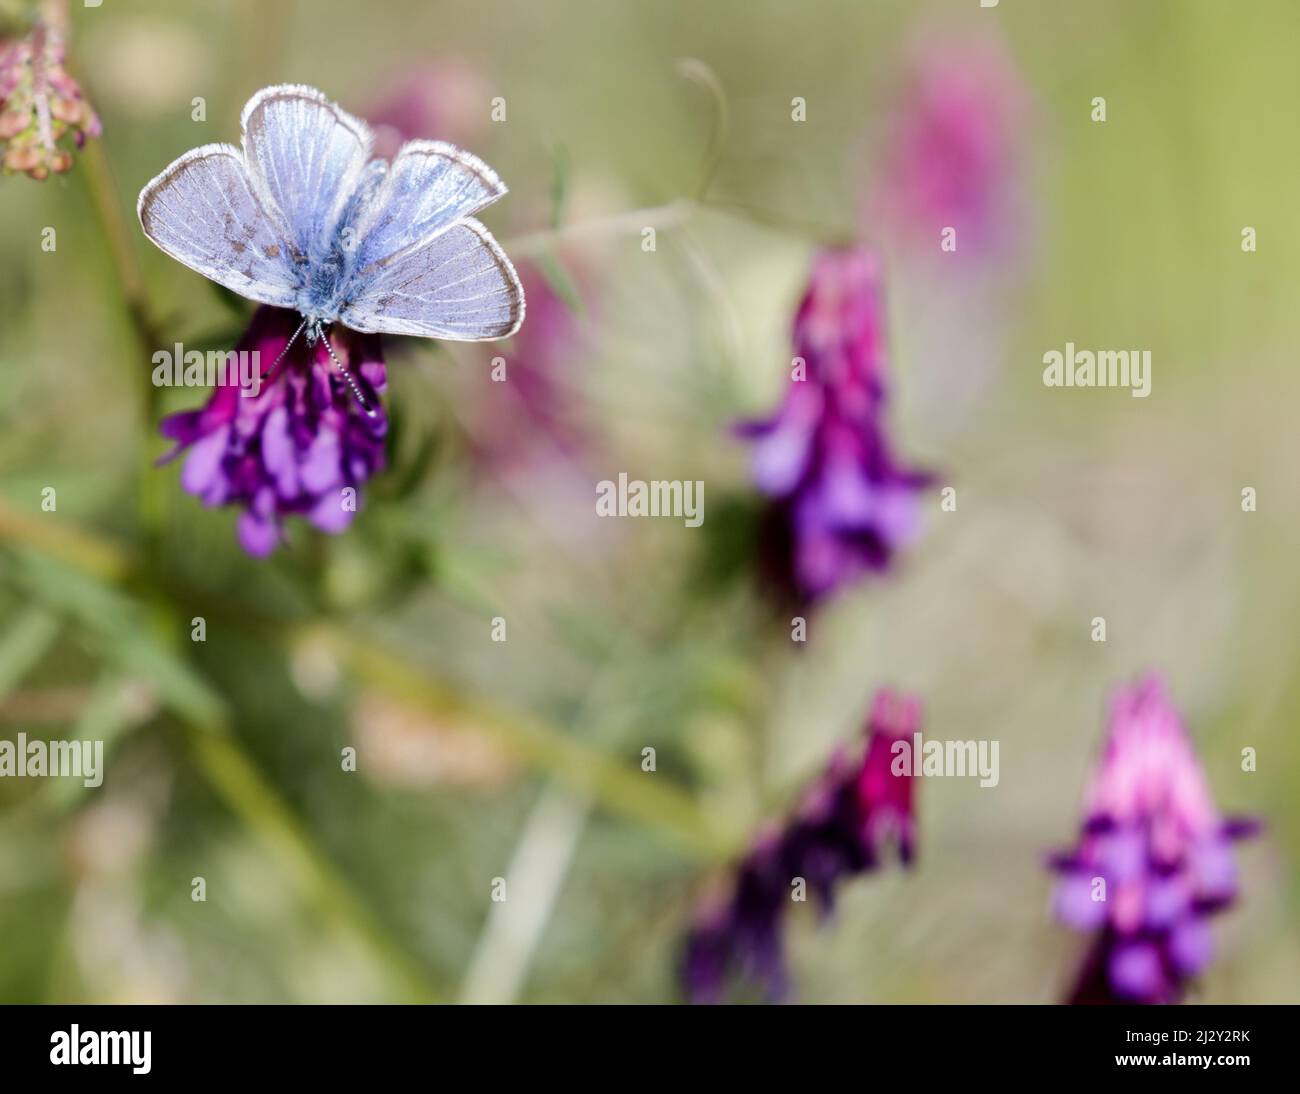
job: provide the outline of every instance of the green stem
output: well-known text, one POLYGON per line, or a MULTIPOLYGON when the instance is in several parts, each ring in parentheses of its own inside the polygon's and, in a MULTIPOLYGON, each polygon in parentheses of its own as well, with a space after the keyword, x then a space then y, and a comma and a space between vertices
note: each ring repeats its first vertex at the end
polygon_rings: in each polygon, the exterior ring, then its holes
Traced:
MULTIPOLYGON (((168 710, 185 728, 196 764, 234 815, 263 842, 293 880, 299 892, 331 922, 342 926, 362 941, 388 971, 404 999, 415 1001, 431 1000, 435 994, 418 971, 418 962, 391 939, 372 912, 314 844, 311 837, 263 777, 225 723, 219 699, 214 699, 212 713, 196 714, 204 709, 183 701, 186 695, 161 687, 159 694, 168 710)), ((38 549, 41 555, 65 563, 101 581, 120 583, 129 570, 129 557, 116 546, 54 520, 22 518, 0 503, 0 538, 38 549)), ((50 626, 35 618, 18 629, 25 646, 38 642, 37 630, 48 631, 50 626)), ((127 661, 136 675, 152 661, 127 661)), ((82 622, 94 623, 93 613, 82 622)))
POLYGON ((223 729, 186 724, 187 736, 197 765, 228 806, 263 842, 290 874, 298 888, 340 926, 360 936, 374 954, 380 958, 407 1002, 437 1002, 437 993, 426 980, 413 957, 397 944, 325 856, 319 852, 299 821, 268 784, 235 739, 223 729))
POLYGON ((120 196, 102 140, 89 140, 81 154, 80 165, 85 177, 96 216, 104 235, 126 309, 134 331, 143 348, 151 348, 156 341, 156 332, 149 314, 143 275, 132 240, 132 232, 122 214, 120 196))
POLYGON ((721 198, 707 198, 700 201, 702 207, 743 219, 775 231, 814 241, 820 246, 831 247, 846 247, 860 239, 860 234, 852 228, 824 224, 795 217, 783 212, 751 206, 742 202, 721 198))
POLYGON ((136 345, 136 353, 127 359, 139 362, 133 370, 132 382, 136 387, 142 424, 142 447, 138 462, 138 514, 142 538, 141 565, 149 569, 158 561, 165 496, 161 479, 156 473, 149 449, 159 409, 159 389, 153 385, 147 363, 161 340, 149 307, 142 270, 133 242, 133 231, 123 214, 120 196, 102 140, 91 140, 81 154, 81 170, 86 180, 93 206, 107 245, 136 345))
POLYGON ((727 199, 702 197, 698 199, 683 198, 662 205, 643 208, 513 237, 502 242, 503 247, 511 257, 527 258, 545 254, 560 245, 613 236, 634 235, 648 227, 663 230, 679 227, 703 209, 739 218, 772 230, 810 240, 821 246, 834 247, 848 246, 859 237, 852 229, 803 220, 772 210, 765 210, 727 199))
POLYGON ((33 606, 21 614, 0 636, 0 698, 12 690, 52 647, 60 632, 60 622, 56 614, 43 607, 33 606))
POLYGON ((370 639, 358 638, 330 627, 306 632, 330 645, 354 675, 404 703, 435 718, 449 718, 469 724, 530 767, 551 773, 574 789, 588 795, 611 812, 659 830, 686 851, 707 858, 724 857, 734 850, 729 839, 707 822, 692 797, 666 779, 610 757, 553 726, 517 711, 506 711, 466 697, 370 639))
POLYGON ((102 580, 114 582, 124 579, 130 567, 130 556, 117 545, 59 519, 47 516, 37 517, 14 510, 0 501, 0 540, 13 542, 34 548, 40 553, 71 565, 76 569, 102 580))
MULTIPOLYGON (((665 832, 686 849, 707 856, 726 856, 733 851, 732 841, 707 822, 691 797, 660 774, 652 775, 607 756, 546 722, 467 698, 397 652, 386 649, 368 636, 353 637, 333 625, 301 627, 287 633, 269 627, 272 636, 292 642, 323 638, 357 678, 410 705, 438 717, 460 717, 497 741, 506 751, 539 770, 552 773, 574 788, 590 794, 605 808, 665 832)), ((117 546, 63 522, 24 519, 0 502, 0 539, 36 547, 48 555, 102 579, 119 580, 128 569, 129 559, 117 546)), ((240 611, 228 616, 233 625, 251 626, 255 622, 240 611)))
POLYGON ((727 141, 729 129, 729 108, 724 88, 713 69, 700 59, 688 57, 679 60, 677 66, 678 74, 705 89, 711 97, 713 108, 712 120, 705 158, 705 167, 696 192, 697 200, 703 201, 716 175, 727 141))
POLYGON ((675 227, 685 222, 695 210, 695 201, 679 200, 663 205, 635 210, 523 235, 504 241, 502 246, 511 257, 530 257, 547 252, 557 244, 612 235, 635 234, 647 227, 659 229, 675 227))

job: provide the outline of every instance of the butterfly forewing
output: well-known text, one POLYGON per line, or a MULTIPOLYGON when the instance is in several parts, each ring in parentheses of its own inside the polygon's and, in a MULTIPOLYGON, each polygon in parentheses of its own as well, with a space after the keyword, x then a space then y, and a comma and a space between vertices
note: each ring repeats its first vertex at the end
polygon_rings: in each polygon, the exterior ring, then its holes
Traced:
POLYGON ((339 318, 348 327, 361 331, 473 341, 508 337, 523 323, 524 295, 512 264, 485 227, 474 218, 465 218, 421 244, 375 264, 343 308, 339 318))
POLYGON ((372 138, 369 128, 312 87, 281 85, 261 90, 246 104, 241 119, 245 157, 255 187, 294 245, 296 260, 315 260, 328 253, 338 231, 341 214, 358 187, 369 157, 372 138))
POLYGON ((499 199, 508 191, 495 172, 478 158, 450 144, 431 141, 412 141, 402 146, 358 227, 359 243, 358 268, 363 275, 372 263, 393 258, 403 251, 424 244, 435 235, 499 199))
POLYGON ((136 209, 144 232, 161 250, 195 271, 249 299, 282 307, 294 307, 298 283, 286 240, 266 214, 248 176, 239 150, 229 145, 214 144, 197 148, 179 158, 142 189, 136 209))

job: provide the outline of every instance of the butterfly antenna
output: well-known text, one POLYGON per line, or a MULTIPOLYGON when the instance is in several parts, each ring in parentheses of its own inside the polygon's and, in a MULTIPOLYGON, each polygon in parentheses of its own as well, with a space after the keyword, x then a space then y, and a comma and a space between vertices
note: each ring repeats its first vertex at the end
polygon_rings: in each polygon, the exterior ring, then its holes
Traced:
POLYGON ((354 378, 336 354, 319 321, 315 329, 318 337, 324 344, 331 359, 349 387, 354 397, 365 413, 372 418, 376 416, 376 412, 367 402, 354 378))
POLYGON ((305 316, 302 321, 275 360, 272 365, 261 374, 260 381, 265 381, 270 374, 278 366, 294 343, 307 325, 308 321, 305 316))

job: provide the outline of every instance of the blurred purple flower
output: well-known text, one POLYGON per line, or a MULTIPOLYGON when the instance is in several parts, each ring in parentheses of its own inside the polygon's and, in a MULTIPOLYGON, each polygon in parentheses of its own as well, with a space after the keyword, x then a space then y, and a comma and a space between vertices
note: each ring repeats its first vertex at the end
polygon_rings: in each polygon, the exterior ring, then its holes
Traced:
POLYGON ((572 453, 580 445, 581 431, 574 419, 573 403, 562 382, 567 362, 581 350, 582 331, 573 310, 531 263, 520 263, 518 271, 528 304, 528 319, 502 356, 506 363, 505 380, 478 386, 483 401, 477 414, 472 441, 474 454, 486 463, 502 469, 531 464, 549 454, 572 453))
POLYGON ((1010 224, 1018 177, 1016 166, 1021 131, 1026 117, 1026 94, 1011 59, 997 40, 958 41, 924 40, 887 138, 882 176, 870 198, 869 221, 916 238, 937 249, 942 228, 956 228, 959 254, 978 253, 1001 244, 1010 224))
POLYGON ((832 912, 836 887, 841 881, 880 867, 889 844, 897 845, 902 863, 911 863, 915 849, 914 776, 895 774, 891 768, 893 744, 920 730, 920 700, 883 690, 876 694, 866 729, 867 743, 864 757, 854 762, 841 750, 836 752, 823 775, 809 790, 787 826, 762 833, 740 864, 729 898, 704 906, 687 939, 682 973, 687 994, 694 1003, 720 1002, 732 977, 759 984, 770 1001, 779 1001, 788 991, 782 934, 786 911, 793 902, 795 880, 800 878, 819 900, 823 916, 832 912))
POLYGON ((51 173, 66 172, 73 164, 72 151, 59 143, 70 135, 76 148, 82 148, 87 138, 101 135, 101 121, 84 97, 79 86, 64 68, 65 54, 62 34, 46 23, 38 23, 27 37, 0 41, 0 164, 6 172, 24 172, 35 180, 43 180, 51 173))
POLYGON ((1220 819, 1190 740, 1158 677, 1153 675, 1117 692, 1112 700, 1109 731, 1101 762, 1087 794, 1081 838, 1074 851, 1053 856, 1053 866, 1060 876, 1053 901, 1058 918, 1078 930, 1098 932, 1070 998, 1071 1003, 1177 1003, 1190 980, 1207 966, 1212 956, 1208 917, 1232 904, 1238 889, 1231 842, 1257 830, 1253 821, 1220 819))
MULTIPOLYGON (((372 418, 360 408, 320 342, 311 350, 300 337, 254 396, 244 396, 234 376, 218 385, 205 407, 168 416, 160 425, 163 435, 177 442, 164 463, 188 449, 181 476, 182 487, 209 506, 238 505, 245 508, 238 525, 239 542, 250 555, 261 557, 270 554, 282 539, 282 517, 298 513, 325 532, 343 531, 354 517, 362 484, 384 466, 387 423, 378 399, 386 384, 380 338, 336 326, 331 333, 335 350, 376 412, 372 418)), ((257 352, 263 370, 277 359, 299 324, 298 316, 290 311, 264 306, 259 308, 235 352, 257 352)))
POLYGON ((418 139, 437 139, 463 146, 477 145, 490 119, 491 94, 487 81, 474 67, 462 61, 444 60, 433 63, 424 63, 405 69, 379 94, 366 115, 375 133, 374 155, 392 159, 404 141, 418 139))
POLYGON ((932 480, 929 474, 903 468, 893 457, 884 422, 886 356, 878 258, 859 248, 823 250, 814 259, 810 285, 795 317, 793 335, 795 354, 791 383, 780 410, 770 420, 742 423, 738 432, 753 442, 752 471, 758 489, 770 498, 761 536, 766 575, 782 593, 802 603, 816 602, 868 571, 886 570, 895 552, 914 537, 920 524, 919 491, 932 480))

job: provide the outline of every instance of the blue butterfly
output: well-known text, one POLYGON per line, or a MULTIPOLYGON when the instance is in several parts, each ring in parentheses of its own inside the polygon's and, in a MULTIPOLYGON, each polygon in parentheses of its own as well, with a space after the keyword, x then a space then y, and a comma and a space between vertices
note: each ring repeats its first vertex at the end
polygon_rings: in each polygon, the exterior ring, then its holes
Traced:
POLYGON ((331 347, 324 329, 336 322, 356 331, 475 341, 509 337, 522 325, 526 304, 518 276, 500 245, 473 215, 508 192, 494 171, 476 157, 448 143, 420 140, 405 143, 391 163, 371 157, 372 135, 367 125, 311 87, 279 84, 255 93, 241 114, 242 150, 227 144, 207 144, 183 155, 142 188, 136 209, 145 235, 165 253, 217 283, 251 300, 299 312, 309 345, 322 340, 363 407, 370 411, 331 347))

